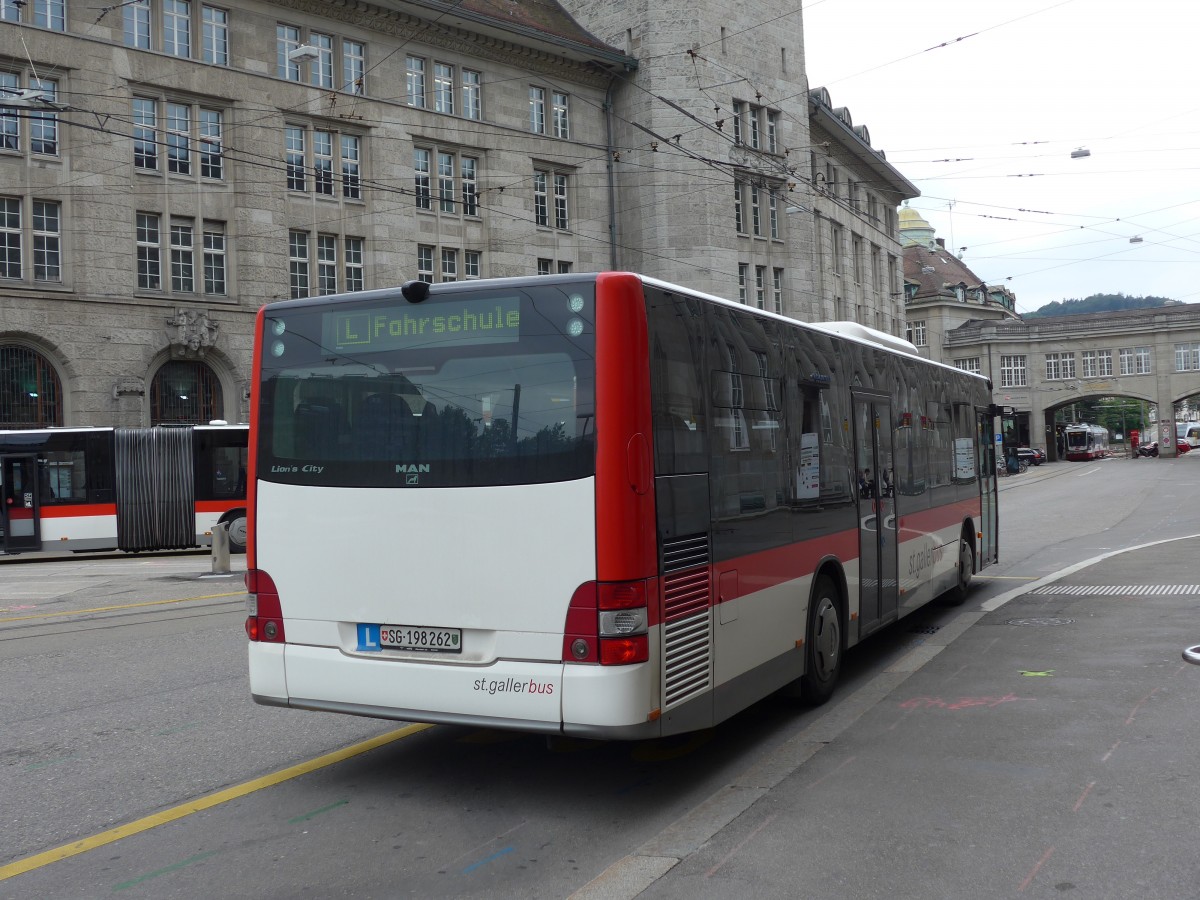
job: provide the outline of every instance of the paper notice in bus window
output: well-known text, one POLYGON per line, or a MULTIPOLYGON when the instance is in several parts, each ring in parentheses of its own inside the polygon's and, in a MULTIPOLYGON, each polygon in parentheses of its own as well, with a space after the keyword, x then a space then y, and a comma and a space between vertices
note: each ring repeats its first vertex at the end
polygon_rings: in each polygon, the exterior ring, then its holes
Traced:
POLYGON ((798 499, 817 499, 819 495, 820 483, 820 473, 818 435, 814 433, 806 433, 801 435, 801 446, 799 480, 797 495, 798 499))
POLYGON ((974 441, 970 438, 956 438, 955 443, 955 479, 970 480, 975 477, 975 450, 974 441))

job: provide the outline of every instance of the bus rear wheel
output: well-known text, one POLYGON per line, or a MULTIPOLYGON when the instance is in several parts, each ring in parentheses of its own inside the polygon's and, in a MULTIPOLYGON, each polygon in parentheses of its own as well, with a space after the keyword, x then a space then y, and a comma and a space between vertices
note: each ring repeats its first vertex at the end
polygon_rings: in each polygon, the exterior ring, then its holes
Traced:
POLYGON ((958 561, 956 567, 956 584, 945 596, 946 605, 955 606, 961 605, 966 599, 970 586, 974 569, 975 560, 973 547, 965 532, 960 538, 958 553, 958 561))
POLYGON ((821 576, 817 581, 810 604, 806 639, 805 672, 800 681, 802 701, 808 705, 819 705, 827 701, 832 694, 840 673, 844 646, 844 630, 839 596, 833 583, 827 576, 821 576))
POLYGON ((236 510, 223 516, 220 521, 228 525, 229 547, 230 553, 239 554, 246 552, 247 532, 246 510, 236 510))

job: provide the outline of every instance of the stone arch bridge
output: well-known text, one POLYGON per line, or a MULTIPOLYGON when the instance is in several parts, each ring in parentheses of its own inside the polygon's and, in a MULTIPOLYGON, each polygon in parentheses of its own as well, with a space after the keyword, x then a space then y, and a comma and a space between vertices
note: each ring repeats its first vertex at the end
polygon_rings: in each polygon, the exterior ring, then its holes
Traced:
POLYGON ((1134 398, 1156 405, 1159 411, 1158 439, 1163 456, 1175 455, 1173 405, 1200 392, 1200 305, 1177 304, 1147 309, 1022 320, 970 320, 945 334, 944 361, 985 374, 992 379, 994 403, 1014 410, 1014 424, 1020 442, 1045 448, 1051 459, 1056 458, 1054 412, 1077 401, 1113 396, 1134 398))

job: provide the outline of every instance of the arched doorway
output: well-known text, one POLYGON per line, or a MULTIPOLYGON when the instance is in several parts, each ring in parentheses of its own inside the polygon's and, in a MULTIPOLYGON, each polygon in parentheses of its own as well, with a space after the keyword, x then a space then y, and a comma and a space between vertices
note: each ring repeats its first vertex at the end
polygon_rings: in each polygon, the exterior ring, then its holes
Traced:
POLYGON ((62 390, 60 379, 53 365, 39 352, 24 345, 0 343, 0 427, 11 429, 37 428, 63 425, 62 390))
POLYGON ((216 374, 206 363, 199 361, 169 361, 160 368, 153 378, 150 394, 151 424, 201 424, 223 417, 224 404, 221 384, 216 374))

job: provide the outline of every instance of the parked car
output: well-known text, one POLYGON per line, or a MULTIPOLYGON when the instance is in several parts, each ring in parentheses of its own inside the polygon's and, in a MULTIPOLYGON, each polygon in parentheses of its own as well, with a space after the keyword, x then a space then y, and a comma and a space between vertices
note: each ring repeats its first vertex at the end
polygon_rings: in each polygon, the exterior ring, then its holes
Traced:
POLYGON ((1025 461, 1030 464, 1036 466, 1040 465, 1046 458, 1045 452, 1039 448, 1019 447, 1017 451, 1018 458, 1025 461))

